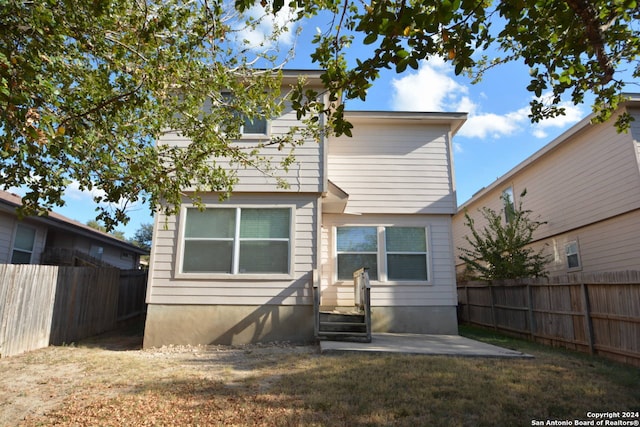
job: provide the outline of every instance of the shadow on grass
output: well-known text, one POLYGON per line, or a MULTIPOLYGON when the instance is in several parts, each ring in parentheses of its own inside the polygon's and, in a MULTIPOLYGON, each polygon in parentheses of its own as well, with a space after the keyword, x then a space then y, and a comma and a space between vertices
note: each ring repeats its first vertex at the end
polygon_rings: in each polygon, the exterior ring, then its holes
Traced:
MULTIPOLYGON (((561 354, 554 358, 543 358, 535 361, 483 359, 416 355, 357 355, 282 354, 264 358, 258 351, 252 364, 234 364, 231 354, 228 361, 231 367, 240 369, 252 366, 252 372, 243 378, 228 382, 201 377, 146 381, 133 385, 121 395, 65 409, 67 415, 81 424, 99 425, 110 420, 125 419, 131 425, 152 421, 157 425, 316 425, 342 426, 447 426, 532 425, 532 420, 547 420, 584 419, 587 411, 603 411, 618 407, 637 411, 640 393, 635 384, 621 382, 582 360, 561 354)), ((640 370, 631 367, 627 374, 640 379, 640 370)))
MULTIPOLYGON (((603 359, 546 347, 483 330, 461 328, 461 335, 517 350, 537 353, 535 360, 467 358, 417 355, 386 355, 354 354, 321 355, 308 347, 260 345, 210 349, 214 354, 200 353, 196 359, 187 355, 181 358, 176 370, 159 376, 150 375, 129 384, 116 395, 98 396, 88 400, 72 399, 63 407, 48 414, 47 422, 65 425, 143 425, 360 426, 457 426, 532 425, 532 420, 587 420, 586 413, 623 410, 640 411, 640 369, 609 362, 603 359)), ((79 344, 115 350, 136 350, 141 344, 142 332, 139 321, 79 344), (128 345, 136 341, 138 347, 128 345)))

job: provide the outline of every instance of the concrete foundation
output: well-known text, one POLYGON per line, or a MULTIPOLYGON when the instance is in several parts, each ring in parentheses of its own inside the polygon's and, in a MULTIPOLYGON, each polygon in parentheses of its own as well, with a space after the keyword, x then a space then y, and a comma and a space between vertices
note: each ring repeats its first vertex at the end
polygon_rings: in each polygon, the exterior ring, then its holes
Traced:
POLYGON ((263 342, 286 341, 297 343, 308 343, 314 341, 313 306, 239 306, 217 305, 167 305, 149 304, 147 312, 143 348, 159 347, 165 345, 232 345, 263 342))
MULTIPOLYGON (((314 341, 313 306, 240 306, 218 305, 167 305, 149 304, 144 335, 144 348, 160 347, 164 345, 234 345, 264 342, 285 341, 302 344, 314 341)), ((372 332, 457 335, 458 331, 456 307, 444 306, 372 307, 372 332)))
POLYGON ((371 308, 372 326, 372 332, 404 333, 419 334, 433 334, 458 335, 457 314, 455 306, 414 306, 392 307, 377 307, 375 306, 371 308))

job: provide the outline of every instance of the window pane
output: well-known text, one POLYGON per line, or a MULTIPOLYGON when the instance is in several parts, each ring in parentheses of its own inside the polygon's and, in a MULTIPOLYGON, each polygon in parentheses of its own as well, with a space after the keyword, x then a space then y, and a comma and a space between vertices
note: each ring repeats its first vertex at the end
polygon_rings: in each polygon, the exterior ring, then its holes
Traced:
POLYGON ((339 227, 337 230, 337 250, 340 252, 373 252, 377 251, 377 227, 339 227))
POLYGON ((239 273, 281 273, 285 274, 289 272, 288 257, 289 259, 289 246, 288 242, 278 241, 241 241, 240 247, 239 273))
POLYGON ((21 225, 18 225, 17 227, 15 239, 14 244, 14 248, 29 252, 33 251, 34 242, 35 238, 35 229, 21 225))
POLYGON ((505 221, 510 224, 515 214, 514 196, 512 187, 509 187, 502 192, 502 198, 504 209, 505 217, 505 221))
POLYGON ((97 259, 101 260, 103 256, 104 250, 104 248, 100 246, 95 245, 91 245, 89 253, 90 256, 97 259))
POLYGON ((240 238, 289 238, 290 222, 290 209, 242 209, 241 215, 240 238))
POLYGON ((231 241, 185 241, 184 245, 183 266, 183 272, 210 272, 231 273, 232 261, 232 249, 233 245, 231 241))
POLYGON ((378 276, 377 269, 377 255, 373 254, 338 254, 337 265, 338 263, 338 280, 353 280, 353 273, 363 267, 369 268, 369 278, 372 280, 377 280, 378 276))
POLYGON ((579 262, 577 253, 572 255, 569 255, 567 256, 568 268, 575 268, 579 267, 579 262))
POLYGON ((234 234, 236 209, 223 208, 212 208, 202 211, 195 209, 188 209, 185 227, 185 237, 202 237, 225 238, 233 238, 234 234))
POLYGON ((426 252, 426 248, 425 229, 418 227, 390 227, 385 229, 386 237, 386 248, 388 252, 426 252))
POLYGON ((267 134, 267 123, 265 119, 261 118, 248 118, 244 117, 243 134, 267 134))
POLYGON ((426 255, 402 255, 392 254, 387 256, 388 280, 416 280, 427 281, 427 264, 426 255))
POLYGON ((18 250, 14 250, 12 256, 11 263, 14 264, 29 264, 31 260, 31 253, 29 252, 23 252, 18 250))

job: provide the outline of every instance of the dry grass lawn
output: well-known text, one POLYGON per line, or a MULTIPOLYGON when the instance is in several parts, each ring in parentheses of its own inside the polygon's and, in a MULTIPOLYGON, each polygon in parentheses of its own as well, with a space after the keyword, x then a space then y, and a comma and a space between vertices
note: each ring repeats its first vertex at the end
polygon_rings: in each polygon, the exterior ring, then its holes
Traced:
POLYGON ((128 329, 129 336, 108 335, 72 346, 48 348, 0 360, 0 425, 46 426, 227 426, 531 426, 533 420, 564 420, 587 419, 586 412, 640 410, 640 369, 616 364, 600 359, 466 330, 469 334, 535 355, 535 359, 493 359, 398 355, 366 355, 362 354, 320 355, 315 346, 255 345, 236 347, 174 347, 150 350, 139 350, 139 330, 128 329))

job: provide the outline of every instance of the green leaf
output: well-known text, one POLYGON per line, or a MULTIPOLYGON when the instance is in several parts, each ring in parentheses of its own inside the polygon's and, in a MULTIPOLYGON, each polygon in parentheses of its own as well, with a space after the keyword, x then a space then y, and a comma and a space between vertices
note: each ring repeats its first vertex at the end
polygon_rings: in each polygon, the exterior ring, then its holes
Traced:
POLYGON ((365 45, 369 45, 373 43, 377 40, 378 36, 376 33, 370 33, 364 38, 363 43, 365 45))

